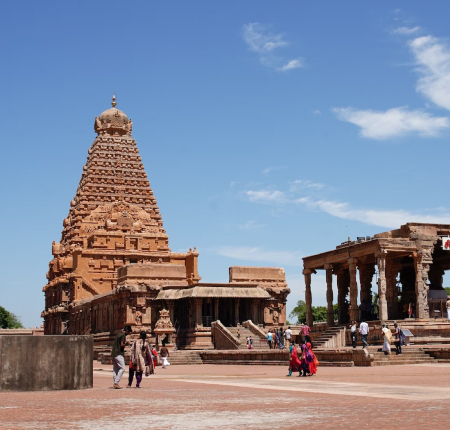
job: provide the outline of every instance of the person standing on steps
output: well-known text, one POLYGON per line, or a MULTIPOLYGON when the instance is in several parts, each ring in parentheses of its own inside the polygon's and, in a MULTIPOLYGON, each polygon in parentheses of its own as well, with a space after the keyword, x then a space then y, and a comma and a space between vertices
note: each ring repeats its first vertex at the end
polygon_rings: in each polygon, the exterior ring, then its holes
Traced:
POLYGON ((355 348, 357 347, 357 323, 354 319, 350 324, 349 329, 350 327, 350 332, 352 343, 352 347, 355 348))
POLYGON ((292 332, 290 326, 288 326, 288 328, 284 333, 284 334, 286 341, 286 347, 289 348, 290 348, 291 340, 292 336, 292 332))
POLYGON ((302 326, 301 330, 302 336, 302 343, 305 344, 308 342, 312 342, 311 341, 309 334, 310 332, 310 328, 306 323, 302 326))
POLYGON ((398 325, 395 321, 394 326, 395 331, 393 335, 397 338, 396 339, 394 342, 395 347, 396 345, 396 351, 397 355, 402 355, 402 354, 403 333, 399 325, 398 325))
POLYGON ((126 338, 132 331, 130 325, 125 325, 123 331, 117 334, 114 340, 112 350, 113 369, 113 373, 114 383, 113 388, 120 389, 119 383, 125 370, 124 351, 126 345, 130 345, 126 338))
POLYGON ((270 349, 272 349, 272 342, 273 336, 271 330, 269 329, 267 336, 268 344, 270 349))
POLYGON ((367 339, 368 337, 369 329, 370 331, 369 326, 365 321, 363 319, 360 325, 359 330, 363 344, 363 349, 365 349, 368 345, 367 339))

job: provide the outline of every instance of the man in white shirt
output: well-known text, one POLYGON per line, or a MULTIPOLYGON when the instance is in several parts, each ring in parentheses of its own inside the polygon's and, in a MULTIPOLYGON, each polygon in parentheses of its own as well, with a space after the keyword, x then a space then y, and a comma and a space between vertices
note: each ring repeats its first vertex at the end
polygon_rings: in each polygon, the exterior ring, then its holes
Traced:
POLYGON ((360 325, 359 331, 360 331, 361 336, 363 344, 363 349, 367 347, 368 345, 367 341, 367 337, 369 332, 369 325, 363 320, 360 325))
POLYGON ((350 325, 351 337, 353 349, 357 347, 357 322, 353 320, 350 325))
POLYGON ((289 325, 287 330, 285 330, 285 332, 286 346, 289 350, 292 334, 292 332, 289 325))

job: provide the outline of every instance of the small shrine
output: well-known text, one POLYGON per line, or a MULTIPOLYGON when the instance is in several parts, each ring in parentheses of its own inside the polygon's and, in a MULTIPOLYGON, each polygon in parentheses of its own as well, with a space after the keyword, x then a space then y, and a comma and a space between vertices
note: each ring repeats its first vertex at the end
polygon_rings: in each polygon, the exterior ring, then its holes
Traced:
POLYGON ((174 345, 172 340, 172 336, 175 331, 169 315, 169 311, 163 308, 159 313, 161 318, 157 321, 155 325, 154 332, 156 336, 156 340, 159 347, 163 346, 163 342, 168 349, 173 348, 174 345))

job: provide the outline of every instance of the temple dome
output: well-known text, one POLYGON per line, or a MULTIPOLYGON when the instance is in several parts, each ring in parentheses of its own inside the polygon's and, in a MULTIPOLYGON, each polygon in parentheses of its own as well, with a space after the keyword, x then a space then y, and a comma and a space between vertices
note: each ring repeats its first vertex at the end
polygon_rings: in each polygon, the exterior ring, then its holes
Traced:
POLYGON ((101 131, 105 131, 109 130, 114 131, 120 130, 131 134, 132 123, 131 121, 124 112, 116 108, 116 100, 114 95, 113 97, 112 108, 106 110, 100 114, 100 116, 95 118, 95 123, 94 128, 97 133, 101 131))

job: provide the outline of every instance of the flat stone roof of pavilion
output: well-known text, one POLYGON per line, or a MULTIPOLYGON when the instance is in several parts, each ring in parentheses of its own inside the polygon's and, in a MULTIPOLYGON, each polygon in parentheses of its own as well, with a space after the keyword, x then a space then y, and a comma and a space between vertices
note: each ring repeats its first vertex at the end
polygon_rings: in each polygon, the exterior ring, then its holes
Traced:
POLYGON ((306 269, 323 269, 324 264, 335 264, 344 263, 350 258, 365 258, 367 263, 375 259, 375 254, 382 249, 394 254, 395 252, 398 257, 410 255, 417 250, 416 239, 425 238, 431 239, 440 236, 450 235, 450 224, 412 223, 407 223, 399 228, 389 231, 377 234, 372 237, 361 237, 354 241, 347 241, 342 243, 332 250, 302 258, 306 269))

